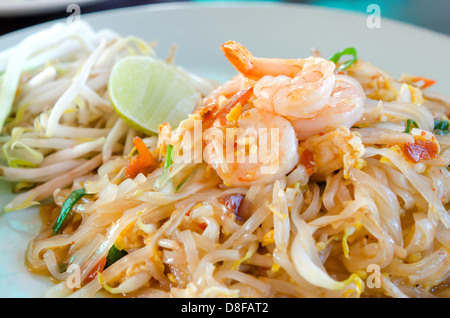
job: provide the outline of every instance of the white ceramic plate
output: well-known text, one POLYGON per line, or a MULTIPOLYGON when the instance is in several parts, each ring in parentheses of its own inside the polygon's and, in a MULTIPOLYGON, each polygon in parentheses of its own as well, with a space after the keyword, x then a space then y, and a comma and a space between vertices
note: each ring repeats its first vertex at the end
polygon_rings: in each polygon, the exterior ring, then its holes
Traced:
MULTIPOLYGON (((145 39, 158 41, 157 54, 163 58, 168 54, 170 45, 178 45, 177 63, 198 74, 223 81, 235 74, 234 69, 227 62, 219 48, 222 43, 231 39, 241 42, 257 56, 294 58, 309 56, 311 47, 319 49, 324 56, 329 57, 335 52, 349 46, 356 47, 361 58, 383 68, 395 76, 400 76, 402 72, 433 78, 439 82, 435 87, 437 91, 450 94, 450 66, 448 54, 450 50, 450 38, 441 34, 381 18, 381 29, 369 29, 366 24, 368 15, 326 9, 318 7, 269 3, 257 4, 193 4, 175 4, 152 5, 135 8, 120 9, 101 13, 81 15, 82 19, 92 24, 94 28, 110 28, 124 35, 135 35, 145 39)), ((47 277, 31 275, 24 267, 24 253, 28 241, 37 234, 40 224, 37 209, 29 209, 0 216, 0 297, 41 297, 52 283, 47 277)), ((0 51, 15 44, 27 35, 49 24, 45 24, 4 36, 0 40, 0 51)), ((4 206, 12 197, 7 183, 0 183, 0 207, 4 206)))
POLYGON ((69 4, 75 3, 79 5, 84 4, 97 2, 103 0, 79 0, 75 1, 71 0, 0 0, 0 17, 9 17, 30 16, 40 14, 51 13, 59 11, 64 12, 69 4))

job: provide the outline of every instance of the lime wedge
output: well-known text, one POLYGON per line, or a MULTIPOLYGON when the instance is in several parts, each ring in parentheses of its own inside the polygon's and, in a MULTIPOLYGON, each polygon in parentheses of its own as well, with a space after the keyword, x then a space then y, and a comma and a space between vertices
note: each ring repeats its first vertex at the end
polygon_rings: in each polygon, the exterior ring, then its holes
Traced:
POLYGON ((138 131, 146 133, 158 133, 159 125, 168 121, 174 129, 194 110, 201 97, 199 93, 176 71, 174 67, 160 60, 154 58, 141 56, 130 56, 121 60, 114 65, 108 83, 109 94, 113 107, 120 117, 129 125, 138 131))

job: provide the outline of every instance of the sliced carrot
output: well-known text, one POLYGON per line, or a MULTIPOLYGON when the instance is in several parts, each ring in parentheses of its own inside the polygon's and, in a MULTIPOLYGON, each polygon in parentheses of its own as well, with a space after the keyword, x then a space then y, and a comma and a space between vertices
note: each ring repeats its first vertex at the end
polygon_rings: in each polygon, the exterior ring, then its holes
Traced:
POLYGON ((140 137, 136 137, 132 140, 138 152, 138 156, 129 159, 129 164, 126 170, 126 178, 132 178, 136 177, 140 173, 147 173, 148 169, 154 166, 155 162, 153 156, 143 141, 140 137))
POLYGON ((411 80, 412 82, 416 84, 420 82, 421 82, 425 83, 419 88, 424 89, 433 85, 437 82, 436 81, 428 78, 417 76, 419 77, 413 77, 411 80))
POLYGON ((86 283, 88 283, 93 280, 97 277, 98 273, 102 273, 105 267, 106 263, 106 257, 103 257, 94 267, 91 271, 89 275, 86 277, 85 282, 86 283))

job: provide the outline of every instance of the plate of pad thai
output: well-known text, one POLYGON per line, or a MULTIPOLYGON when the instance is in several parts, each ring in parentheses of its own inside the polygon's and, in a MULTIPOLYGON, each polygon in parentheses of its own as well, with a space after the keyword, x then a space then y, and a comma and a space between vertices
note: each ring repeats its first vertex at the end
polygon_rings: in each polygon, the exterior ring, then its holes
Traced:
MULTIPOLYGON (((1 197, 0 235, 3 255, 0 264, 0 294, 10 297, 272 298, 394 298, 449 297, 450 249, 450 99, 444 69, 417 59, 429 49, 405 43, 400 52, 373 52, 381 35, 368 29, 348 35, 345 23, 337 39, 316 34, 299 38, 308 22, 297 18, 298 30, 290 22, 278 27, 266 23, 268 16, 294 15, 361 22, 361 17, 302 6, 187 6, 178 9, 173 6, 149 6, 148 11, 124 10, 92 16, 77 22, 57 21, 4 38, 0 55, 1 197), (181 33, 181 24, 201 18, 208 20, 223 12, 236 15, 260 12, 244 23, 254 23, 262 33, 273 28, 273 35, 254 37, 255 30, 244 30, 239 26, 213 26, 200 37, 194 24, 181 33), (171 17, 173 21, 183 15, 180 26, 168 27, 164 32, 149 28, 171 17), (385 54, 392 54, 389 63, 374 64, 385 54), (144 31, 141 24, 154 18, 144 31), (405 59, 394 59, 410 51, 405 59), (114 23, 122 18, 123 25, 114 23)), ((429 41, 441 41, 443 46, 450 46, 448 37, 423 31, 429 41)), ((386 22, 385 32, 415 28, 386 22)))

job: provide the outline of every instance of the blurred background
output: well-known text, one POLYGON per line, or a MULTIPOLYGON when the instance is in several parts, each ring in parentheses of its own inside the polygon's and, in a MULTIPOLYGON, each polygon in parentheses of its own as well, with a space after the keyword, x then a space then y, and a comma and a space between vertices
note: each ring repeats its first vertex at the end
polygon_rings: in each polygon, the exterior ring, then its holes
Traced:
MULTIPOLYGON (((66 17, 70 14, 66 12, 67 3, 75 3, 79 5, 81 10, 81 14, 119 8, 149 4, 175 2, 207 2, 211 0, 171 0, 161 1, 139 0, 74 0, 70 1, 60 0, 0 0, 0 35, 44 22, 66 17), (64 5, 55 5, 58 1, 64 5)), ((282 0, 270 2, 297 3, 349 10, 366 14, 367 7, 371 4, 377 4, 380 8, 382 17, 388 18, 427 28, 442 33, 450 35, 450 0, 337 0, 282 0)))

